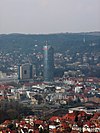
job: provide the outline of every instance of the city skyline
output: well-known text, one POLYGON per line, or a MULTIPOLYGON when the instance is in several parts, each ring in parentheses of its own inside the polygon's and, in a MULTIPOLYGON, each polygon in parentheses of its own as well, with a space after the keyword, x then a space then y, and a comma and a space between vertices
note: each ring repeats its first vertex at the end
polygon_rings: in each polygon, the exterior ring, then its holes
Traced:
POLYGON ((72 0, 0 0, 0 34, 9 33, 21 33, 40 34, 56 33, 67 32, 85 32, 100 31, 100 1, 98 0, 83 0, 85 1, 79 0, 76 1, 72 0))

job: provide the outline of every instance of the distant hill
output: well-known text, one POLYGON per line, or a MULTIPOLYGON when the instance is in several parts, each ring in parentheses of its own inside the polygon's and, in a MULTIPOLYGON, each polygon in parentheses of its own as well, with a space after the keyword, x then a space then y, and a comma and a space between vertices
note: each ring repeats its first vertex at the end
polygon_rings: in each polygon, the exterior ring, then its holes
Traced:
POLYGON ((0 37, 0 49, 7 52, 21 49, 21 51, 26 52, 31 52, 35 49, 33 48, 37 48, 38 51, 42 50, 43 46, 46 42, 47 41, 49 45, 52 45, 55 49, 55 51, 59 51, 62 52, 68 50, 70 50, 72 52, 90 52, 94 50, 96 52, 100 51, 100 32, 89 32, 85 33, 68 33, 50 34, 43 34, 38 35, 28 34, 1 34, 0 37), (92 45, 93 44, 95 45, 92 45))
POLYGON ((98 36, 100 36, 100 32, 90 32, 85 34, 89 35, 98 36))

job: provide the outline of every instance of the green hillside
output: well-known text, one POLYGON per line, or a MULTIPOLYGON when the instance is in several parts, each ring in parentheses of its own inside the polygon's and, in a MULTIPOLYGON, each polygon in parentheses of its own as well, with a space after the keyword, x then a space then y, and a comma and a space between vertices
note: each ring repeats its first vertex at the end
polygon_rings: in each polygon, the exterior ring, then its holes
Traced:
POLYGON ((51 34, 36 35, 28 34, 1 34, 0 37, 0 49, 6 51, 6 52, 9 51, 20 49, 25 52, 29 52, 32 51, 37 45, 37 50, 42 50, 43 44, 44 46, 47 40, 48 42, 48 44, 53 46, 55 49, 55 51, 60 51, 62 52, 66 50, 70 50, 72 52, 78 52, 76 51, 85 52, 85 51, 87 52, 95 50, 95 52, 98 51, 100 51, 100 34, 98 31, 98 35, 96 31, 96 33, 69 33, 51 34))

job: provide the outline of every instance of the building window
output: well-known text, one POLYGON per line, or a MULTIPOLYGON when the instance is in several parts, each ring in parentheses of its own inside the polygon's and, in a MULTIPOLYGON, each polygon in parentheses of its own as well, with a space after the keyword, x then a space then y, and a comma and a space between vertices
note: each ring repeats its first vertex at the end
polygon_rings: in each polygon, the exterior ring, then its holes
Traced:
POLYGON ((24 70, 24 74, 27 74, 27 70, 24 70))

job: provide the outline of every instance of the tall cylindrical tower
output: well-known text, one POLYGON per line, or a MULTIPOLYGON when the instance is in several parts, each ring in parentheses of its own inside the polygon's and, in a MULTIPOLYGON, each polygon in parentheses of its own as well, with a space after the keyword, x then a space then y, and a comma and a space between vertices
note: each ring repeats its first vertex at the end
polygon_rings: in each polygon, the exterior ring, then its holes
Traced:
POLYGON ((49 45, 47 45, 43 47, 44 53, 44 81, 47 82, 52 82, 54 79, 54 49, 49 45))

